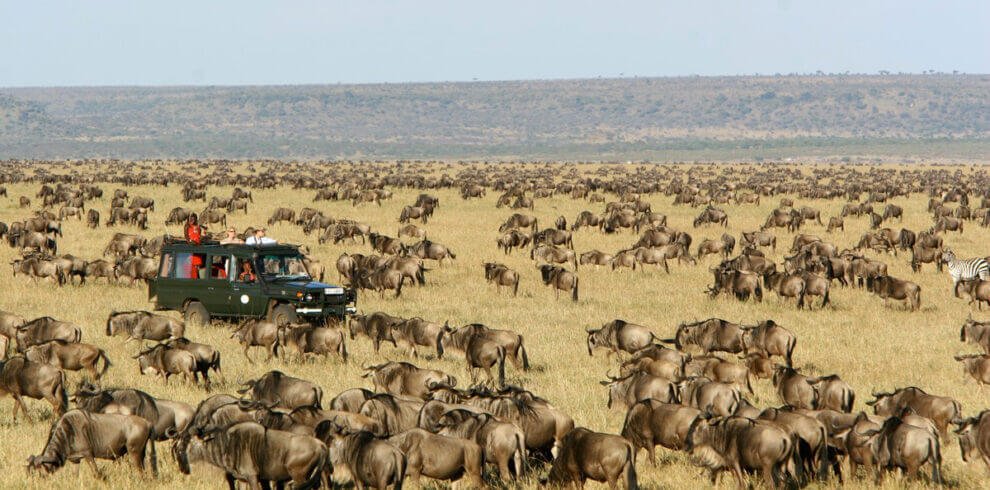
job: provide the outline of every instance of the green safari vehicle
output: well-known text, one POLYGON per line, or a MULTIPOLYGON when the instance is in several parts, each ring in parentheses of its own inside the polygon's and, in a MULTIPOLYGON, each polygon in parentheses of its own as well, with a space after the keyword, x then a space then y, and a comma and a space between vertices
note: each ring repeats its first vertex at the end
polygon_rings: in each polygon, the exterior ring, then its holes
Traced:
POLYGON ((157 278, 149 282, 149 300, 154 302, 156 309, 182 311, 187 324, 200 326, 208 324, 212 318, 265 318, 278 324, 296 322, 300 320, 319 323, 334 319, 342 319, 355 312, 356 290, 315 281, 308 275, 298 246, 287 244, 250 245, 209 242, 198 244, 177 240, 166 243, 162 250, 157 278))

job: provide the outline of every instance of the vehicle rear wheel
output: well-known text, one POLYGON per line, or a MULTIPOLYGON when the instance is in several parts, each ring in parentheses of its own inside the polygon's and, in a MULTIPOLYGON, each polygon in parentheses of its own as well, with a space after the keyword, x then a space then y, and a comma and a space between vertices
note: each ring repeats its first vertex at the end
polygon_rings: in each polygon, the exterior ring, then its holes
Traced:
POLYGON ((280 304, 271 309, 269 317, 269 320, 279 326, 285 325, 297 322, 298 318, 295 309, 292 305, 284 304, 280 304))
POLYGON ((204 305, 198 301, 192 301, 187 304, 184 311, 184 319, 186 324, 190 326, 203 327, 210 325, 210 314, 204 305))

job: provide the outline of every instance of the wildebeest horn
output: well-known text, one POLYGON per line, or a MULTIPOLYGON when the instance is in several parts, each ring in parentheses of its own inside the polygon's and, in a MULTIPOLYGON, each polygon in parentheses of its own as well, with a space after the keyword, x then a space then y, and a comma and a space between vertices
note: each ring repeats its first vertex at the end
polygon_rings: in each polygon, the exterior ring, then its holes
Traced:
POLYGON ((656 339, 660 342, 666 344, 676 344, 676 339, 672 338, 666 338, 664 339, 656 339))

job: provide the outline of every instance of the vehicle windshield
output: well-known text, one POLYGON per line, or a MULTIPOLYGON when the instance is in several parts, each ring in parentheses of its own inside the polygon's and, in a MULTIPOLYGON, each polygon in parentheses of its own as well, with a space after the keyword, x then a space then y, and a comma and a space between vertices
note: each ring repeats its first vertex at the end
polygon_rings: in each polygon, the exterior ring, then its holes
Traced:
POLYGON ((258 269, 265 279, 309 279, 310 277, 306 270, 303 258, 300 254, 268 254, 260 256, 258 269))

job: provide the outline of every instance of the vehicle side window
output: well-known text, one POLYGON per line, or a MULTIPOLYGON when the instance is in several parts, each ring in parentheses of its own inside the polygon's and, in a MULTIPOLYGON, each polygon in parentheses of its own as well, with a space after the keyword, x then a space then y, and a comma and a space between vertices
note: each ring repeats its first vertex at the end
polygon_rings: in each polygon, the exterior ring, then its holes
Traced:
POLYGON ((231 261, 229 256, 210 256, 210 273, 209 277, 212 279, 226 279, 230 277, 229 270, 231 261))
POLYGON ((176 264, 174 277, 181 279, 194 279, 206 277, 204 265, 206 257, 205 254, 176 253, 176 264))
POLYGON ((159 272, 159 277, 165 278, 169 278, 173 277, 173 264, 174 258, 172 253, 165 253, 162 257, 161 264, 159 272))
POLYGON ((239 282, 243 282, 247 283, 254 282, 256 279, 254 268, 250 260, 241 259, 238 264, 236 279, 239 282))

